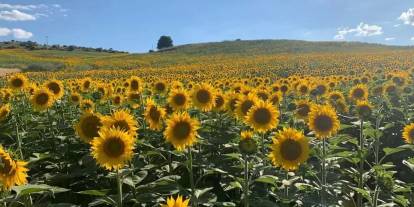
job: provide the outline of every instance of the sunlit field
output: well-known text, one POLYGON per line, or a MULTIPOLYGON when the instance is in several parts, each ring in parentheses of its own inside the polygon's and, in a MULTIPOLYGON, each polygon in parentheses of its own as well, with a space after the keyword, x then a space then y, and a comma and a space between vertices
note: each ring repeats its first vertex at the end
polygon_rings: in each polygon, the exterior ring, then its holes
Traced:
POLYGON ((165 206, 169 207, 222 206, 266 207, 283 206, 412 206, 414 201, 413 187, 414 181, 414 113, 413 109, 414 95, 413 77, 414 67, 414 52, 410 50, 391 50, 344 52, 315 52, 268 54, 257 51, 251 54, 184 55, 173 52, 150 54, 138 56, 122 54, 100 54, 86 53, 77 57, 55 56, 47 55, 48 60, 29 51, 26 57, 17 49, 13 60, 17 63, 50 61, 61 62, 66 68, 59 71, 13 73, 1 78, 0 101, 0 136, 1 140, 0 159, 1 206, 165 206), (87 64, 89 70, 79 70, 87 64))

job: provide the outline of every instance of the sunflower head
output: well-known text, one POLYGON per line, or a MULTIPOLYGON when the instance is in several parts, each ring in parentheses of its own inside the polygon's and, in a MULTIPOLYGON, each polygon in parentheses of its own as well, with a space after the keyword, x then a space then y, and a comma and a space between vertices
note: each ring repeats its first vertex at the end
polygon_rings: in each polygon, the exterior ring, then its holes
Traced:
POLYGON ((254 133, 251 131, 242 131, 240 137, 241 138, 239 142, 239 150, 244 154, 252 154, 256 152, 257 150, 257 144, 255 140, 253 138, 254 133))
POLYGON ((222 94, 220 93, 216 93, 215 99, 214 110, 216 111, 220 111, 224 110, 226 105, 225 100, 226 100, 222 94))
POLYGON ((10 112, 11 111, 10 104, 6 104, 0 107, 0 121, 2 121, 6 119, 10 112))
POLYGON ((250 109, 252 107, 259 101, 257 97, 253 94, 248 94, 250 95, 243 95, 239 97, 241 98, 237 101, 236 105, 236 109, 235 111, 238 118, 243 119, 247 114, 247 113, 250 109))
POLYGON ((191 95, 192 101, 195 107, 196 107, 203 111, 210 111, 213 107, 215 103, 215 93, 213 87, 208 84, 202 84, 194 87, 191 95))
POLYGON ((285 128, 278 132, 273 139, 273 143, 271 146, 271 151, 269 157, 272 162, 275 166, 279 166, 288 171, 298 169, 299 165, 303 163, 308 159, 309 155, 309 144, 307 139, 302 132, 296 130, 291 128, 285 128))
POLYGON ((190 98, 188 94, 185 90, 180 88, 181 89, 173 89, 170 93, 168 98, 168 102, 171 107, 175 110, 185 110, 188 108, 189 104, 190 98))
POLYGON ((313 105, 313 103, 307 100, 298 100, 300 101, 296 101, 296 106, 295 115, 300 119, 307 119, 309 113, 313 105))
POLYGON ((13 160, 7 152, 1 147, 0 148, 0 159, 1 163, 0 170, 0 181, 3 185, 3 189, 9 190, 14 186, 18 185, 17 186, 26 184, 28 175, 27 174, 28 169, 26 168, 27 162, 13 160))
POLYGON ((183 151, 187 147, 191 147, 196 141, 197 131, 199 127, 199 122, 189 116, 185 111, 181 113, 176 113, 171 116, 167 121, 167 126, 164 132, 164 136, 167 142, 169 142, 179 151, 183 151))
POLYGON ((71 103, 75 105, 79 105, 82 99, 82 96, 78 93, 76 92, 72 92, 69 98, 70 98, 70 103, 71 103))
POLYGON ((94 111, 95 105, 95 104, 92 100, 88 99, 82 99, 80 103, 80 107, 82 111, 86 111, 90 112, 94 111))
POLYGON ((44 111, 51 107, 55 101, 55 98, 53 94, 48 89, 44 88, 38 88, 33 94, 30 99, 30 101, 33 106, 35 110, 40 111, 44 111))
POLYGON ((17 90, 19 90, 23 89, 27 86, 29 82, 26 76, 22 74, 15 74, 11 76, 10 76, 8 80, 8 84, 10 88, 17 90))
POLYGON ((313 130, 318 138, 326 138, 334 135, 338 132, 340 125, 340 123, 337 115, 335 109, 328 105, 316 105, 311 108, 311 110, 308 115, 308 125, 311 130, 313 130))
POLYGON ((158 81, 154 83, 154 88, 153 88, 155 93, 158 94, 165 94, 167 91, 167 84, 163 81, 158 81))
POLYGON ((84 112, 79 121, 75 126, 75 130, 78 135, 81 139, 83 141, 86 143, 90 143, 94 138, 99 136, 98 132, 101 128, 103 125, 102 121, 102 117, 100 114, 89 112, 84 112))
POLYGON ((137 126, 137 122, 133 115, 132 116, 128 110, 126 110, 121 109, 116 111, 110 116, 107 116, 103 117, 103 123, 104 127, 109 128, 116 128, 129 134, 133 137, 137 136, 137 131, 138 127, 137 126))
POLYGON ((57 80, 51 80, 47 82, 46 82, 44 86, 54 95, 55 99, 60 99, 64 94, 64 87, 61 81, 57 80))
POLYGON ((257 104, 250 109, 245 117, 245 119, 246 123, 256 131, 259 132, 266 132, 276 127, 279 121, 278 119, 279 115, 277 108, 276 108, 269 102, 259 101, 257 104))
POLYGON ((99 131, 99 136, 91 141, 91 149, 93 157, 95 158, 99 165, 109 170, 122 168, 126 162, 132 159, 133 155, 133 151, 135 147, 135 138, 125 131, 121 130, 118 128, 104 128, 99 131))
POLYGON ((168 198, 167 199, 167 203, 165 204, 161 204, 161 207, 188 207, 190 199, 184 200, 182 196, 178 195, 176 199, 175 200, 172 196, 168 198))
POLYGON ((158 106, 155 103, 152 99, 147 99, 146 103, 147 101, 146 107, 144 113, 144 117, 146 121, 149 125, 149 128, 153 130, 159 131, 162 129, 163 125, 163 121, 165 117, 166 113, 166 111, 165 109, 158 106))
POLYGON ((367 101, 358 101, 356 106, 356 110, 358 115, 361 120, 366 120, 371 116, 372 112, 372 105, 367 101))
POLYGON ((407 125, 406 125, 403 130, 402 136, 405 142, 409 144, 413 144, 414 142, 414 123, 412 123, 407 125))
POLYGON ((88 92, 90 90, 92 83, 92 79, 88 77, 81 80, 81 90, 84 92, 88 92))
POLYGON ((114 95, 112 98, 112 103, 114 106, 118 106, 122 105, 124 97, 123 99, 123 96, 119 95, 114 95))
POLYGON ((355 86, 350 90, 349 97, 352 100, 357 100, 355 101, 362 100, 366 100, 368 97, 368 89, 366 85, 362 84, 359 84, 355 86))
POLYGON ((136 76, 131 76, 128 83, 129 83, 128 86, 129 86, 129 90, 135 92, 141 92, 142 88, 142 82, 141 78, 140 78, 136 76))

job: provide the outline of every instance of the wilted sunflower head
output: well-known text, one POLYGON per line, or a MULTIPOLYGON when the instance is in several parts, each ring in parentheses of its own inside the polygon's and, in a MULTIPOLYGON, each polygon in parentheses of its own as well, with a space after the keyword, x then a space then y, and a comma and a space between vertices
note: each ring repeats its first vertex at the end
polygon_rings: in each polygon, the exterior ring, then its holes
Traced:
POLYGON ((191 117, 185 112, 181 112, 179 113, 174 113, 167 121, 167 126, 164 132, 164 136, 167 142, 170 142, 174 146, 177 151, 183 151, 187 147, 191 147, 196 141, 197 131, 199 127, 199 122, 191 117))
POLYGON ((122 168, 126 162, 132 159, 133 155, 133 151, 135 147, 135 140, 133 136, 126 132, 117 128, 102 128, 99 132, 99 136, 91 141, 91 153, 98 163, 100 165, 105 168, 109 170, 122 168))
POLYGON ((22 74, 15 74, 11 76, 10 76, 8 80, 8 84, 10 88, 17 90, 19 90, 23 89, 27 86, 29 81, 28 80, 26 76, 22 74))
POLYGON ((298 169, 299 165, 303 163, 308 159, 309 155, 309 143, 307 139, 303 134, 304 133, 292 128, 285 128, 278 132, 273 139, 273 143, 271 146, 271 152, 269 153, 269 157, 272 162, 274 166, 279 166, 288 171, 298 169))
POLYGON ((279 121, 278 119, 279 117, 279 113, 276 107, 271 104, 272 103, 261 101, 259 101, 256 105, 251 108, 250 109, 245 117, 245 122, 256 131, 261 132, 265 132, 270 130, 276 127, 279 121))
POLYGON ((78 135, 81 139, 83 141, 86 143, 90 143, 90 141, 99 136, 98 131, 102 128, 103 124, 102 121, 102 117, 100 114, 96 113, 88 112, 84 112, 80 118, 79 122, 75 125, 75 130, 78 135))
POLYGON ((51 107, 55 101, 54 95, 48 89, 44 88, 40 88, 36 90, 31 97, 30 101, 35 110, 40 111, 44 111, 51 107))
POLYGON ((317 138, 326 138, 335 135, 339 129, 340 125, 340 123, 337 115, 335 109, 328 105, 316 105, 311 108, 311 110, 308 115, 308 124, 309 128, 315 132, 317 138))

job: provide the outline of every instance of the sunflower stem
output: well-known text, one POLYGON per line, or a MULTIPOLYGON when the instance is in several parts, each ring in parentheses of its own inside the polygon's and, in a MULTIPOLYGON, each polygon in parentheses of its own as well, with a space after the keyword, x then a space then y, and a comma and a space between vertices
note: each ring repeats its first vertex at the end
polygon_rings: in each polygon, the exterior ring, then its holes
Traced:
POLYGON ((17 141, 19 154, 21 159, 24 159, 22 149, 22 143, 20 135, 19 130, 18 118, 16 116, 15 118, 15 126, 17 141))
POLYGON ((117 207, 121 207, 123 206, 122 197, 123 197, 122 194, 122 180, 120 172, 119 174, 119 169, 116 170, 117 186, 117 193, 118 191, 117 200, 117 207))
POLYGON ((190 147, 188 148, 189 160, 189 172, 190 180, 191 192, 192 196, 191 199, 193 200, 192 205, 193 207, 197 207, 198 206, 197 199, 195 195, 195 186, 194 182, 193 167, 193 162, 192 151, 190 147))
MULTIPOLYGON (((285 192, 285 198, 288 199, 289 197, 289 186, 287 185, 285 185, 285 190, 284 188, 285 192)), ((289 179, 289 172, 287 171, 285 171, 286 180, 288 183, 289 179)))
MULTIPOLYGON (((358 188, 361 189, 363 188, 363 174, 364 164, 363 153, 364 145, 363 128, 363 121, 361 118, 360 123, 360 136, 359 143, 360 159, 361 159, 359 163, 359 175, 358 184, 358 188)), ((358 193, 357 198, 357 206, 362 206, 362 195, 358 193)))
POLYGON ((245 207, 249 207, 249 177, 248 160, 247 155, 244 155, 244 187, 244 205, 245 207))
POLYGON ((322 183, 321 188, 321 203, 322 207, 326 207, 327 206, 326 203, 326 138, 323 138, 322 143, 322 160, 321 181, 322 183))

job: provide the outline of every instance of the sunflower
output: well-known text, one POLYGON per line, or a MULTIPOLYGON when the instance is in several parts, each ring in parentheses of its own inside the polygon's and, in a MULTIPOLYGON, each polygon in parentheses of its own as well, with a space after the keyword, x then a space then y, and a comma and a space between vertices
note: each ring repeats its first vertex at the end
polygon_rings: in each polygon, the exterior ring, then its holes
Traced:
POLYGON ((336 113, 335 109, 328 105, 316 105, 311 108, 311 110, 308 115, 308 125, 311 130, 313 130, 318 138, 326 138, 335 135, 339 129, 340 125, 340 123, 336 113))
POLYGON ((103 117, 103 123, 104 127, 111 128, 116 128, 122 131, 124 131, 131 135, 134 138, 137 134, 137 122, 134 117, 134 116, 129 113, 129 111, 120 109, 114 112, 111 116, 107 116, 103 117))
POLYGON ((341 100, 345 101, 345 98, 343 94, 341 93, 343 92, 337 91, 333 91, 329 93, 328 96, 330 102, 334 103, 338 101, 342 101, 341 100))
POLYGON ((300 100, 296 101, 296 106, 295 115, 300 119, 304 119, 306 120, 310 111, 312 106, 313 106, 313 103, 308 100, 300 100))
POLYGON ((44 88, 38 88, 31 97, 30 101, 36 111, 42 111, 46 110, 52 106, 54 102, 55 101, 54 96, 48 89, 44 88))
POLYGON ((16 74, 9 77, 8 82, 9 87, 15 90, 19 90, 23 89, 27 86, 29 81, 28 80, 26 76, 22 74, 16 74))
POLYGON ((76 92, 72 92, 70 96, 70 103, 74 104, 75 105, 79 105, 82 100, 82 98, 80 94, 76 92))
POLYGON ((135 92, 141 92, 142 90, 142 81, 139 77, 135 76, 131 76, 129 79, 129 90, 135 92))
POLYGON ((216 93, 215 102, 213 110, 216 111, 222 111, 225 107, 225 99, 221 93, 216 93))
POLYGON ((228 92, 230 93, 226 93, 226 97, 225 100, 226 98, 225 104, 226 102, 226 108, 229 113, 232 114, 234 113, 236 109, 236 105, 240 97, 240 94, 238 94, 234 92, 228 92))
POLYGON ((2 164, 0 167, 0 180, 3 185, 3 189, 7 189, 8 191, 12 187, 16 185, 23 185, 27 183, 27 177, 28 177, 27 173, 28 169, 26 168, 27 162, 13 160, 7 152, 1 147, 0 148, 0 159, 2 164))
POLYGON ((265 132, 270 130, 276 127, 279 121, 278 119, 279 115, 278 109, 274 107, 271 103, 262 101, 259 101, 257 104, 250 109, 245 117, 245 119, 246 123, 256 131, 261 132, 265 132))
POLYGON ((183 89, 173 89, 170 93, 168 98, 168 102, 171 107, 175 110, 185 110, 188 108, 189 104, 190 98, 187 92, 183 89))
POLYGON ((91 151, 93 157, 97 160, 98 164, 105 168, 109 170, 122 168, 126 162, 132 159, 133 155, 133 151, 135 147, 135 138, 125 131, 118 128, 103 128, 97 133, 100 135, 91 141, 91 151))
POLYGON ((100 114, 96 113, 89 112, 85 112, 80 118, 79 122, 75 125, 75 130, 78 135, 82 141, 86 143, 90 143, 90 141, 99 136, 98 132, 101 128, 103 125, 102 121, 102 117, 100 114))
POLYGON ((367 101, 358 101, 356 106, 356 110, 358 115, 360 118, 360 119, 365 120, 369 118, 371 116, 372 112, 372 105, 367 101))
POLYGON ((406 125, 403 130, 402 136, 405 142, 409 144, 413 144, 414 142, 414 123, 412 123, 407 125, 406 125))
POLYGON ((52 80, 47 82, 46 82, 44 86, 53 93, 54 96, 56 100, 61 98, 64 94, 64 87, 61 81, 57 80, 52 80))
POLYGON ((0 107, 0 121, 2 121, 6 119, 11 110, 10 108, 10 104, 6 104, 0 107))
POLYGON ((196 141, 197 131, 199 127, 199 122, 196 120, 191 118, 188 113, 184 112, 174 113, 167 121, 167 126, 164 132, 164 136, 166 140, 172 144, 178 151, 183 151, 187 147, 192 146, 196 141))
POLYGON ((94 111, 95 104, 92 100, 88 99, 83 99, 82 101, 81 99, 80 106, 81 110, 84 111, 90 111, 88 112, 94 111))
POLYGON ((298 169, 299 165, 307 160, 309 156, 309 143, 307 139, 302 132, 295 129, 289 128, 285 128, 277 133, 273 139, 273 143, 271 146, 271 152, 269 153, 269 157, 272 162, 274 166, 279 166, 288 171, 294 170, 298 169))
POLYGON ((259 101, 257 97, 253 94, 248 94, 250 95, 244 95, 237 101, 236 106, 235 112, 238 118, 242 119, 246 116, 248 111, 259 101))
POLYGON ((123 96, 119 95, 114 95, 112 98, 112 103, 114 106, 118 106, 122 105, 124 97, 123 99, 123 96))
POLYGON ((193 105, 201 110, 205 112, 210 111, 213 107, 215 103, 214 96, 215 98, 215 93, 213 87, 208 84, 202 84, 194 87, 191 96, 193 105))
POLYGON ((88 92, 90 90, 92 83, 92 79, 88 77, 81 80, 81 88, 82 92, 88 92))
POLYGON ((161 204, 161 207, 188 207, 190 199, 185 200, 184 201, 182 196, 178 195, 176 199, 175 200, 172 196, 167 199, 167 203, 165 204, 161 204))
POLYGON ((283 100, 283 96, 281 92, 275 92, 272 96, 271 94, 270 100, 273 105, 278 106, 279 106, 279 105, 282 101, 283 100))
POLYGON ((368 89, 366 85, 362 84, 359 84, 355 86, 350 90, 349 97, 352 100, 366 100, 368 97, 368 89))
POLYGON ((160 131, 162 129, 163 125, 163 120, 166 114, 166 110, 163 108, 157 106, 153 100, 149 98, 146 102, 146 108, 144 112, 144 116, 146 121, 149 125, 149 128, 156 131, 160 131))
POLYGON ((137 92, 132 91, 128 92, 127 96, 127 100, 130 105, 131 105, 133 109, 135 109, 139 107, 141 102, 141 94, 138 92, 137 92))
POLYGON ((11 89, 7 88, 2 88, 4 89, 0 89, 1 101, 1 102, 5 103, 9 102, 12 98, 13 97, 13 93, 12 93, 11 89))
POLYGON ((153 89, 155 94, 165 94, 167 91, 167 84, 163 81, 158 81, 154 83, 154 87, 153 89))

